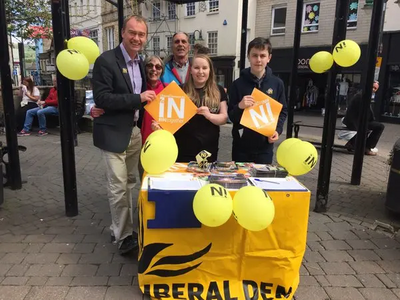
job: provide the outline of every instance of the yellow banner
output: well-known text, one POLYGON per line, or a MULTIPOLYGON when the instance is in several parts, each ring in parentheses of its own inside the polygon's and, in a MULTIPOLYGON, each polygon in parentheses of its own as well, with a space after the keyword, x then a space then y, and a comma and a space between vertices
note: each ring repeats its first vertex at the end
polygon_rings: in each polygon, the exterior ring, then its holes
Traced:
POLYGON ((273 223, 265 230, 258 232, 251 232, 242 228, 233 217, 222 226, 212 228, 201 225, 197 226, 186 217, 192 212, 173 214, 183 206, 191 207, 192 199, 187 190, 175 195, 175 191, 162 191, 160 197, 153 192, 141 191, 139 198, 139 241, 140 245, 139 254, 138 278, 140 287, 143 293, 159 299, 179 299, 204 300, 209 299, 232 300, 257 300, 292 299, 299 283, 299 271, 305 251, 310 198, 310 192, 268 192, 275 205, 276 214, 273 223), (153 199, 148 199, 149 193, 153 199))

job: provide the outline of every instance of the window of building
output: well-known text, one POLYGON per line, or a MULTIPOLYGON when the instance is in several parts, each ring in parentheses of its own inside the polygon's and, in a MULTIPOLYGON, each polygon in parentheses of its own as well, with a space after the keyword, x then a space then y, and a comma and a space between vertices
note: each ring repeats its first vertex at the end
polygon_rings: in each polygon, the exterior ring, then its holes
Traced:
POLYGON ((209 8, 209 12, 218 12, 219 10, 219 0, 209 0, 208 2, 209 8))
POLYGON ((272 20, 271 33, 272 35, 285 34, 286 18, 287 11, 287 7, 277 7, 272 9, 272 20))
POLYGON ((302 32, 317 32, 319 28, 320 3, 321 2, 316 2, 312 3, 308 3, 304 4, 303 11, 303 17, 302 32))
POLYGON ((347 24, 347 28, 357 28, 358 10, 358 0, 352 0, 350 1, 349 14, 347 24))
POLYGON ((384 112, 383 110, 383 115, 396 118, 400 118, 400 64, 394 64, 388 66, 387 75, 388 80, 387 83, 387 88, 383 94, 384 102, 383 106, 384 112))
POLYGON ((151 39, 153 40, 153 49, 154 55, 158 55, 159 57, 160 53, 160 38, 159 36, 155 36, 151 39))
POLYGON ((171 50, 172 46, 172 36, 167 36, 166 39, 166 51, 168 54, 171 50))
POLYGON ((186 16, 195 16, 195 2, 191 2, 186 4, 186 16))
POLYGON ((208 46, 210 50, 210 55, 215 55, 217 54, 218 46, 218 32, 216 31, 212 31, 214 32, 208 32, 208 46))
POLYGON ((98 31, 96 28, 95 30, 91 30, 89 34, 89 38, 93 40, 97 45, 98 43, 98 31))
POLYGON ((176 19, 176 4, 174 3, 168 2, 167 7, 168 19, 176 19))
POLYGON ((188 33, 189 39, 190 48, 189 55, 193 55, 194 51, 195 39, 195 37, 193 33, 188 33))
POLYGON ((153 1, 152 8, 152 16, 153 20, 159 20, 161 15, 160 10, 161 12, 161 4, 160 0, 155 0, 157 1, 153 1))
POLYGON ((106 37, 107 49, 108 50, 110 50, 114 48, 114 27, 107 27, 109 28, 105 28, 106 37))

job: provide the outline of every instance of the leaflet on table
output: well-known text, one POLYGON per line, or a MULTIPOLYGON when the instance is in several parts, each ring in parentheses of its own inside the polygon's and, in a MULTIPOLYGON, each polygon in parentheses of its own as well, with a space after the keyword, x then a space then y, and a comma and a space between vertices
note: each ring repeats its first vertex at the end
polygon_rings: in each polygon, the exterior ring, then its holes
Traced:
POLYGON ((251 183, 253 185, 267 191, 307 191, 308 189, 304 187, 301 183, 297 181, 294 177, 289 176, 285 178, 278 178, 272 177, 268 178, 264 177, 260 178, 254 177, 249 177, 248 179, 251 183))
POLYGON ((199 189, 208 182, 205 181, 195 177, 191 174, 173 173, 165 173, 160 176, 146 176, 143 183, 142 189, 146 189, 148 188, 160 190, 197 190, 199 189))

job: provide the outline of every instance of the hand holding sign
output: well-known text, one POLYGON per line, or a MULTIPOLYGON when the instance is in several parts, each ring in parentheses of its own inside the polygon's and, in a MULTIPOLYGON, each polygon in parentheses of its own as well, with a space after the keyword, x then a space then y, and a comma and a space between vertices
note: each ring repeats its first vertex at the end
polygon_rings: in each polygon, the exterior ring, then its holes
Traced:
POLYGON ((254 89, 251 96, 246 96, 242 99, 243 105, 250 105, 252 97, 254 99, 254 105, 247 107, 244 111, 241 119, 240 124, 261 134, 268 137, 273 137, 273 141, 276 137, 276 128, 278 119, 282 108, 282 104, 276 101, 272 98, 258 90, 259 89, 254 89), (247 97, 251 97, 251 98, 245 98, 247 97))
POLYGON ((173 134, 194 116, 197 112, 197 107, 176 83, 173 81, 162 91, 156 96, 155 100, 145 106, 146 110, 163 129, 167 130, 173 134))
POLYGON ((245 96, 241 100, 238 105, 240 109, 244 109, 253 106, 255 104, 255 100, 254 100, 253 96, 249 95, 245 96))

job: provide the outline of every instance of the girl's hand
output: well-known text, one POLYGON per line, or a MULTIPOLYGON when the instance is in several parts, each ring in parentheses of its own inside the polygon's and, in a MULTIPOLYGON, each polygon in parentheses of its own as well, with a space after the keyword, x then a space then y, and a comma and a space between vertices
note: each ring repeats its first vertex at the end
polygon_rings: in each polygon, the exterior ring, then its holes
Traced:
POLYGON ((154 119, 153 121, 152 119, 151 128, 153 131, 160 130, 162 129, 158 122, 157 123, 154 119))
POLYGON ((202 115, 207 119, 209 119, 209 117, 211 114, 209 108, 206 106, 202 106, 198 108, 197 113, 198 114, 202 115))

